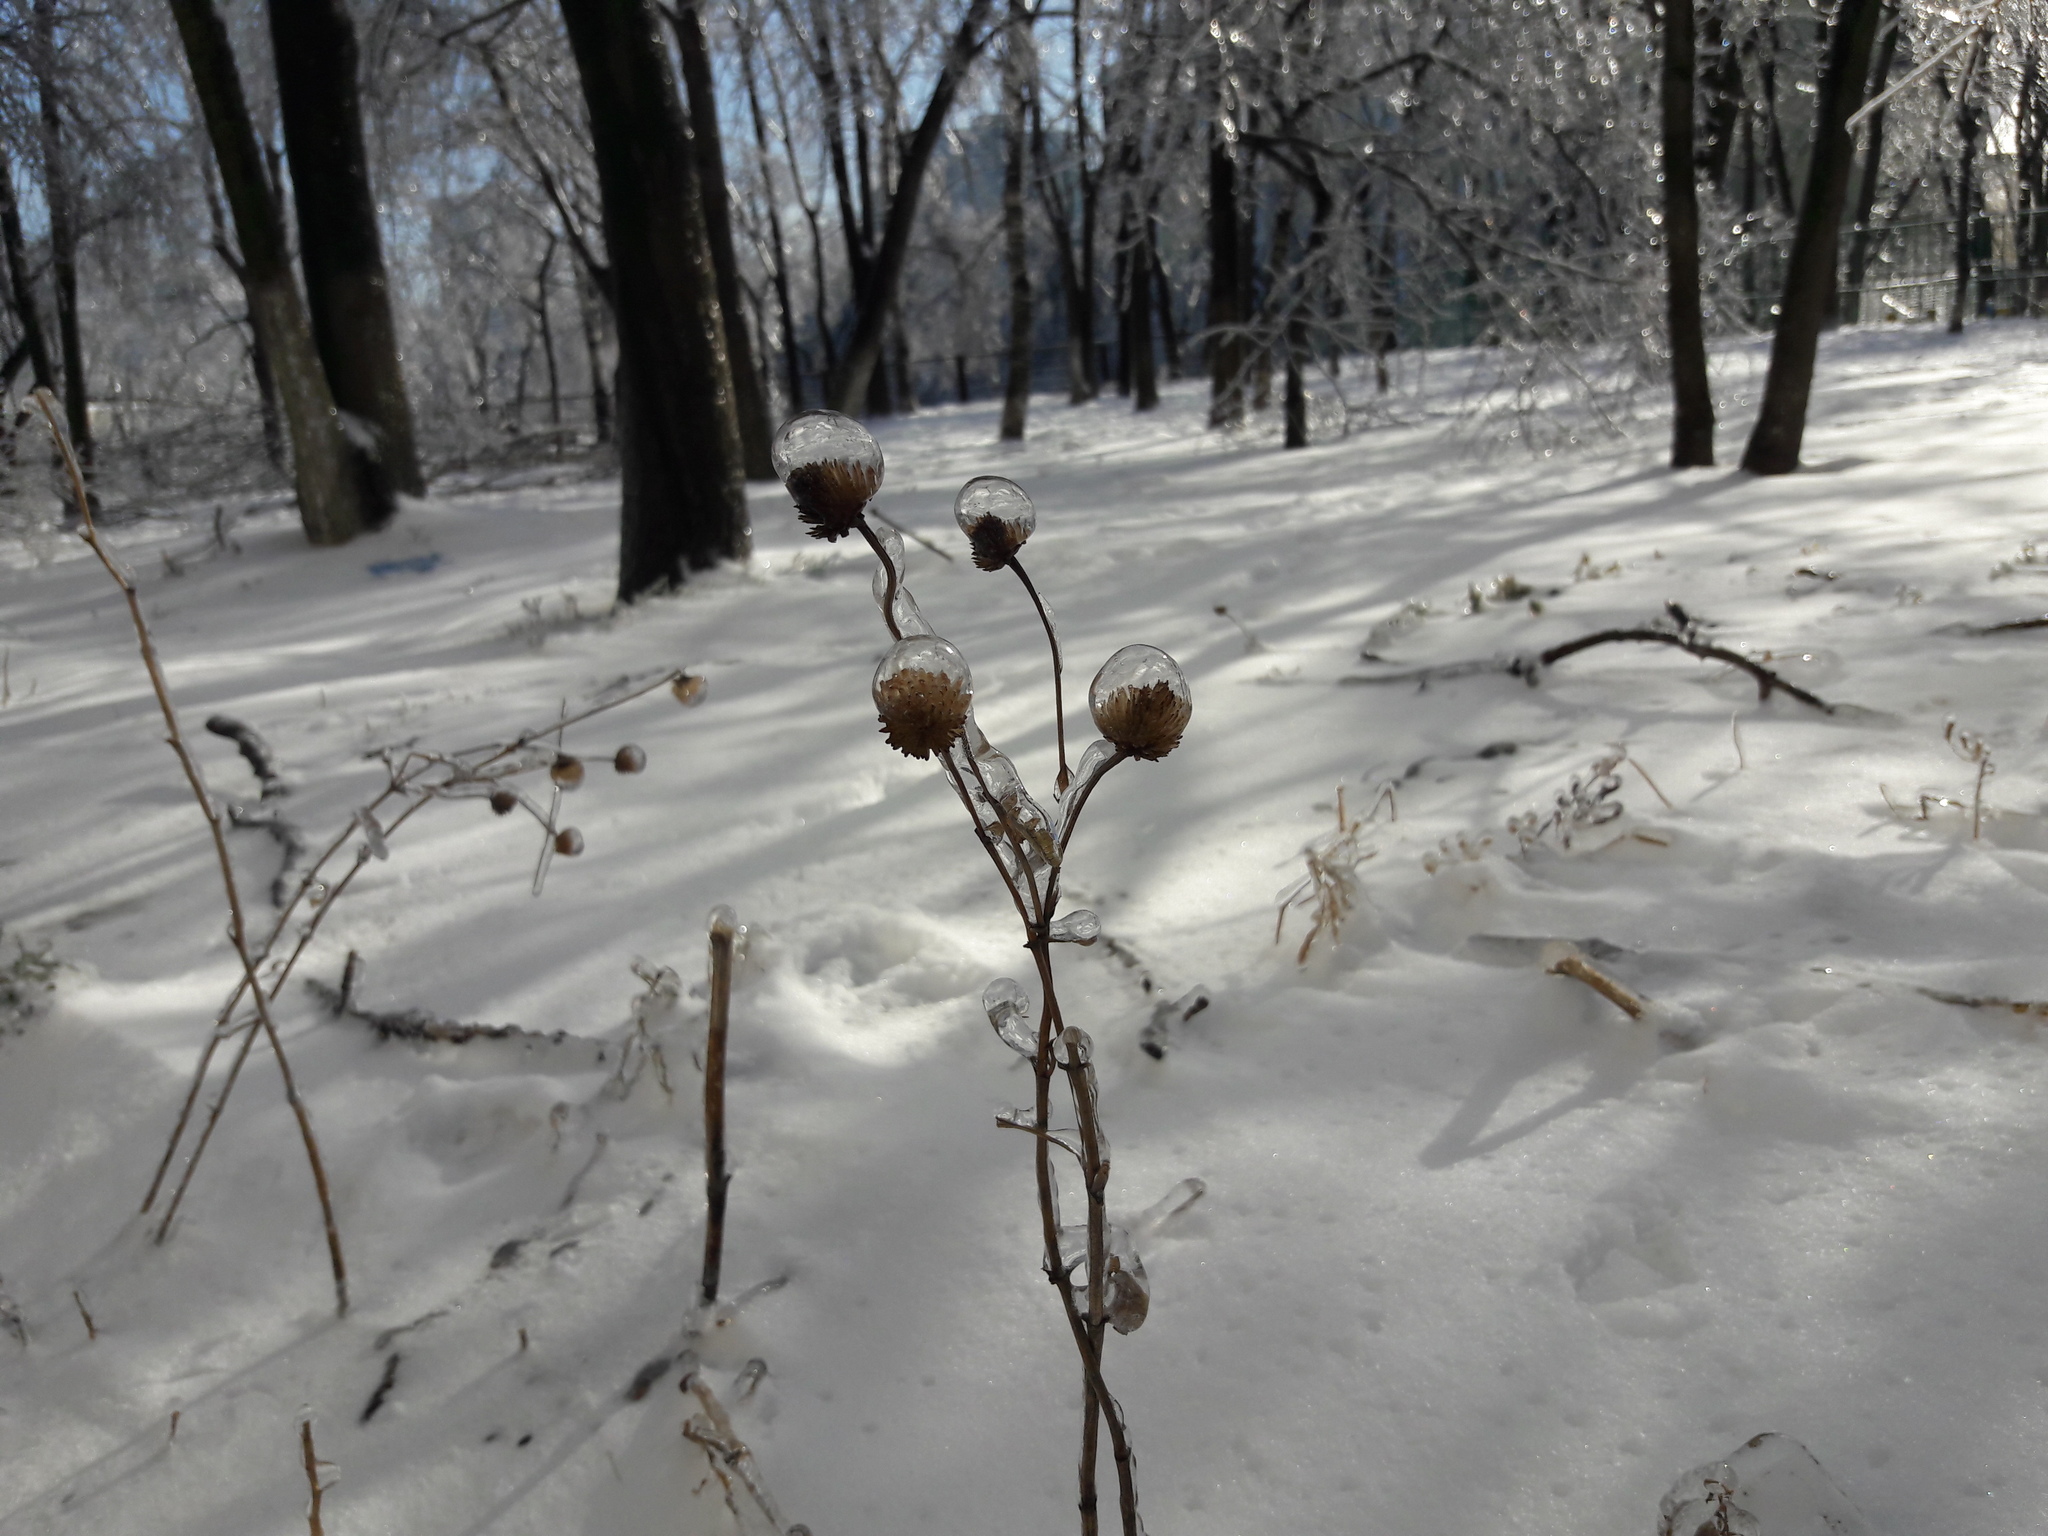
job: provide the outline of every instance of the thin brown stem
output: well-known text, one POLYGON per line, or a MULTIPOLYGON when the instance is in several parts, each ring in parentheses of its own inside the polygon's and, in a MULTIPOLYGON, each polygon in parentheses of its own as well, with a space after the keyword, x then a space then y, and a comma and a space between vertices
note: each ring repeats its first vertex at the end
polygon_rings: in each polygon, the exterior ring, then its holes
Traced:
POLYGON ((900 587, 900 580, 895 561, 891 558, 882 542, 864 516, 856 519, 855 525, 882 565, 887 579, 883 607, 883 619, 893 638, 900 642, 904 637, 895 617, 894 602, 900 587))
POLYGON ((301 1437, 303 1464, 309 1490, 308 1524, 310 1536, 324 1536, 321 1512, 323 1489, 319 1474, 319 1463, 315 1451, 310 1420, 301 1421, 301 1437))
POLYGON ((98 536, 82 472, 72 446, 56 419, 54 399, 45 388, 34 394, 65 464, 81 519, 81 535, 123 593, 148 675, 165 723, 169 742, 209 829, 229 909, 231 940, 256 1007, 258 1019, 278 1061, 288 1101, 299 1124, 322 1213, 336 1289, 338 1315, 347 1315, 348 1303, 346 1267, 323 1162, 308 1111, 299 1093, 248 946, 246 923, 221 818, 185 741, 133 581, 109 555, 98 536))
POLYGON ((1091 780, 1083 785, 1076 800, 1065 810, 1058 846, 1062 856, 1078 824, 1081 813, 1096 787, 1106 775, 1130 755, 1119 747, 1091 780))
POLYGON ((712 920, 709 937, 709 1017, 704 1063, 704 1127, 706 1170, 707 1221, 700 1293, 703 1306, 710 1307, 717 1299, 721 1269, 728 1180, 725 1150, 725 1070, 735 932, 719 913, 712 920))
MULTIPOLYGON (((1032 912, 1002 860, 996 845, 985 829, 964 778, 949 752, 939 754, 943 768, 969 816, 976 834, 1012 898, 1020 919, 1029 930, 1032 923, 1032 912)), ((972 754, 963 750, 971 762, 972 754)))
POLYGON ((1064 795, 1072 778, 1068 764, 1064 737, 1063 664, 1062 654, 1052 617, 1020 560, 1013 555, 1009 562, 1036 608, 1048 640, 1051 656, 1055 703, 1058 768, 1056 792, 1064 795))
MULTIPOLYGON (((1097 1364, 1101 1361, 1106 1329, 1104 1282, 1107 1231, 1106 1186, 1110 1166, 1102 1156, 1094 1079, 1085 1037, 1070 1027, 1061 1034, 1067 1056, 1059 1063, 1067 1076, 1076 1111, 1087 1200, 1088 1287, 1086 1320, 1091 1351, 1097 1364)), ((1091 1386, 1086 1393, 1081 1463, 1084 1495, 1083 1532, 1092 1532, 1096 1523, 1092 1500, 1098 1451, 1098 1424, 1101 1404, 1091 1386)))

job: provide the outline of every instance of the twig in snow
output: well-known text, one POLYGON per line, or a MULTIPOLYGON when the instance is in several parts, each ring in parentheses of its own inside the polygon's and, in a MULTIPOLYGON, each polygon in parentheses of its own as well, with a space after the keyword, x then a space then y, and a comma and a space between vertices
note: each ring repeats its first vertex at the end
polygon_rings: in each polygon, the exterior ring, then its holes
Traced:
POLYGON ((287 1099, 297 1121, 313 1177, 327 1239, 339 1314, 348 1312, 347 1274, 327 1178, 310 1117, 270 1012, 268 996, 258 978, 234 871, 227 847, 224 822, 187 747, 133 580, 113 559, 100 541, 83 477, 70 441, 58 422, 54 397, 45 387, 34 394, 65 464, 80 517, 80 534, 124 595, 146 670, 167 729, 168 740, 209 829, 230 914, 229 932, 259 1024, 277 1060, 287 1099))
POLYGON ((401 1354, 395 1350, 387 1358, 381 1378, 359 1416, 359 1425, 367 1424, 385 1404, 395 1386, 401 1354))
POLYGON ((1962 626, 1959 632, 1980 636, 2007 632, 2024 631, 2048 628, 2048 614, 2025 619, 2003 622, 1986 626, 1962 626))
POLYGON ((727 1191, 730 1180, 725 1156, 725 1071, 734 945, 739 925, 731 908, 720 905, 709 915, 709 1016, 704 1064, 704 1121, 707 1217, 700 1287, 700 1303, 707 1308, 716 1302, 721 1271, 727 1191))
POLYGON ((362 967, 345 968, 343 986, 338 988, 311 977, 304 984, 334 1016, 352 1018, 369 1026, 381 1041, 396 1039, 418 1043, 462 1044, 477 1040, 508 1040, 547 1045, 577 1044, 591 1047, 602 1062, 607 1048, 606 1042, 561 1031, 541 1032, 514 1025, 491 1025, 445 1020, 421 1010, 384 1011, 361 1008, 352 1003, 352 993, 362 967))
POLYGON ((309 1489, 309 1504, 307 1516, 310 1536, 325 1536, 321 1515, 322 1500, 326 1485, 323 1481, 321 1469, 333 1465, 319 1461, 316 1454, 310 1419, 303 1419, 300 1424, 303 1465, 309 1489))
POLYGON ((86 1327, 89 1341, 97 1341, 98 1333, 95 1321, 86 1306, 79 1291, 74 1289, 71 1294, 78 1311, 86 1327))
POLYGON ((1731 738, 1738 760, 1738 772, 1746 770, 1746 760, 1739 729, 1739 721, 1738 716, 1735 712, 1731 712, 1731 738))
POLYGON ((951 563, 957 563, 955 555, 948 550, 870 507, 867 515, 890 529, 911 540, 951 563))
POLYGON ((235 718, 224 714, 216 714, 205 720, 205 730, 233 741, 261 785, 261 798, 267 800, 290 793, 290 786, 277 767, 274 753, 268 743, 254 728, 235 718))
POLYGON ((730 1506, 732 1480, 737 1479, 775 1531, 784 1531, 783 1520, 757 1474, 751 1451, 736 1433, 725 1410, 699 1372, 692 1372, 681 1384, 681 1389, 696 1396, 704 1412, 684 1422, 682 1436, 705 1451, 713 1472, 726 1490, 730 1506))
POLYGON ((1915 987, 1915 991, 1932 1000, 1950 1005, 2048 1019, 2048 1001, 2031 1001, 1962 994, 1924 987, 1915 987))
POLYGON ((609 1140, 607 1133, 601 1131, 596 1134, 593 1150, 585 1163, 572 1178, 558 1207, 559 1210, 567 1210, 574 1204, 584 1180, 595 1167, 607 1149, 609 1140))
POLYGON ((1215 614, 1225 618, 1239 631, 1245 642, 1245 655, 1263 653, 1267 648, 1255 633, 1223 604, 1215 604, 1213 610, 1215 614))
POLYGON ((1162 1000, 1155 1004, 1150 1020, 1140 1032, 1139 1043, 1141 1050, 1156 1060, 1163 1060, 1173 1032, 1209 1007, 1211 999, 1205 987, 1198 986, 1178 999, 1171 1001, 1162 1000))
POLYGON ((1586 985, 1620 1009, 1633 1021, 1640 1021, 1647 1012, 1647 1003, 1613 978, 1598 969, 1573 946, 1559 944, 1545 966, 1546 974, 1568 977, 1586 985))
POLYGON ((1394 783, 1383 784, 1364 817, 1347 817, 1344 786, 1339 784, 1336 796, 1336 828, 1302 848, 1307 873, 1278 897, 1274 943, 1279 944, 1288 914, 1296 905, 1311 909, 1311 924, 1296 954, 1297 964, 1305 965, 1315 942, 1327 934, 1334 943, 1341 937, 1341 927, 1354 908, 1359 892, 1356 871, 1359 864, 1377 856, 1378 849, 1361 847, 1361 834, 1377 820, 1382 806, 1388 808, 1390 821, 1399 820, 1394 783))
POLYGON ((282 858, 278 873, 273 879, 269 894, 273 907, 283 908, 290 898, 293 873, 303 861, 307 850, 307 842, 301 829, 279 811, 248 810, 234 802, 224 802, 230 824, 238 829, 252 829, 267 832, 282 850, 282 858))
POLYGON ((1983 789, 1985 781, 1995 770, 1988 741, 1980 735, 1958 729, 1956 721, 1952 717, 1945 724, 1944 739, 1959 759, 1974 766, 1976 770, 1972 798, 1972 841, 1980 839, 1983 804, 1983 789))

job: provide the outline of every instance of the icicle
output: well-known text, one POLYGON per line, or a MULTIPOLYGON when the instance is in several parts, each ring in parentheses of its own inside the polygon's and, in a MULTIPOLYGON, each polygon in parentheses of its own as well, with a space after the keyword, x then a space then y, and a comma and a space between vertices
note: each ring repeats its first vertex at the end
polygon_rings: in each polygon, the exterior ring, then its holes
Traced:
POLYGON ((1037 1051, 1037 1031, 1030 1021, 1031 1003, 1021 984, 1013 978, 1001 977, 991 982, 984 990, 982 1002, 990 1023, 1002 1042, 1027 1059, 1035 1059, 1037 1051))
POLYGON ((1084 909, 1077 909, 1054 921, 1047 932, 1050 942, 1076 944, 1086 946, 1095 944, 1101 935, 1101 922, 1094 912, 1084 909))

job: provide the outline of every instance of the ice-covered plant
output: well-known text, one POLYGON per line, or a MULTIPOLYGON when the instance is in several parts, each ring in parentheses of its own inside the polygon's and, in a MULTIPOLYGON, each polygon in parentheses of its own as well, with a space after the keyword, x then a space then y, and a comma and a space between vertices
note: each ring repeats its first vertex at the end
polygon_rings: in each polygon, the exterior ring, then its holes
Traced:
POLYGON ((1163 650, 1129 645, 1110 656, 1090 685, 1089 709, 1100 735, 1070 771, 1064 748, 1062 659, 1055 623, 1018 557, 1035 528, 1035 510, 1022 488, 1001 477, 979 477, 961 489, 954 509, 978 568, 1016 573, 1041 619, 1052 653, 1059 771, 1052 810, 1033 798, 1013 764, 980 730, 974 718, 972 670, 959 648, 934 633, 904 583, 903 541, 893 530, 876 531, 864 512, 884 477, 881 449, 861 425, 837 413, 811 410, 788 421, 775 439, 774 463, 812 536, 830 541, 858 533, 879 559, 873 590, 894 643, 874 673, 873 696, 888 745, 915 758, 937 760, 1015 907, 1042 993, 1035 1024, 1026 988, 1007 976, 989 984, 982 1001, 997 1036, 1031 1064, 1036 1089, 1033 1105, 998 1115, 998 1124, 1032 1134, 1046 1271, 1074 1339, 1083 1372, 1084 1419, 1079 1468, 1079 1505, 1084 1536, 1096 1532, 1099 1429, 1106 1424, 1117 1478, 1121 1527, 1126 1536, 1139 1533, 1131 1452, 1122 1411, 1105 1384, 1101 1365, 1108 1331, 1133 1332, 1147 1316, 1150 1288, 1129 1234, 1107 1220, 1110 1146, 1101 1126, 1092 1042, 1086 1032, 1063 1021, 1051 946, 1096 941, 1101 925, 1092 911, 1059 912, 1062 865, 1081 813, 1102 777, 1125 760, 1158 760, 1177 747, 1192 715, 1191 693, 1178 665, 1163 650), (1056 1149, 1077 1162, 1087 1205, 1083 1224, 1063 1224, 1053 1158, 1056 1149), (1051 1124, 1056 1079, 1066 1083, 1076 1121, 1071 1130, 1051 1124))

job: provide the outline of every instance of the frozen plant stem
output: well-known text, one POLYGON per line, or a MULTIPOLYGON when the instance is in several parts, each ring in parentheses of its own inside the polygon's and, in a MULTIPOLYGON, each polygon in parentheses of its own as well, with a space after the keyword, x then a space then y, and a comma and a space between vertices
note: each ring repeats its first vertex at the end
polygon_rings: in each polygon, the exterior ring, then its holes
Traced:
POLYGON ((1062 655, 1055 626, 1037 590, 1020 561, 1013 556, 1009 563, 1032 601, 1046 633, 1051 653, 1058 764, 1056 792, 1064 796, 1071 782, 1064 737, 1063 670, 1062 655))
POLYGON ((309 1488, 309 1505, 307 1515, 309 1536, 324 1536, 321 1512, 323 1489, 319 1474, 319 1463, 315 1451, 310 1420, 304 1420, 300 1424, 303 1465, 309 1488))
POLYGON ((337 1315, 346 1316, 349 1307, 347 1271, 324 1165, 310 1116, 272 1018, 268 996, 257 976, 248 941, 244 912, 226 842, 224 824, 186 744, 132 579, 113 559, 99 538, 80 467, 67 435, 57 422, 54 399, 46 388, 34 393, 66 468, 81 521, 81 535, 124 595, 145 667, 166 726, 168 740, 209 829, 229 910, 229 932, 258 1021, 277 1061, 286 1096, 302 1136, 321 1211, 335 1287, 337 1315))
POLYGON ((707 1308, 716 1302, 721 1268, 728 1181, 725 1148, 725 1070, 735 932, 729 908, 715 909, 709 924, 709 1012, 704 1063, 704 1128, 706 1171, 707 1220, 700 1291, 701 1303, 707 1308))

